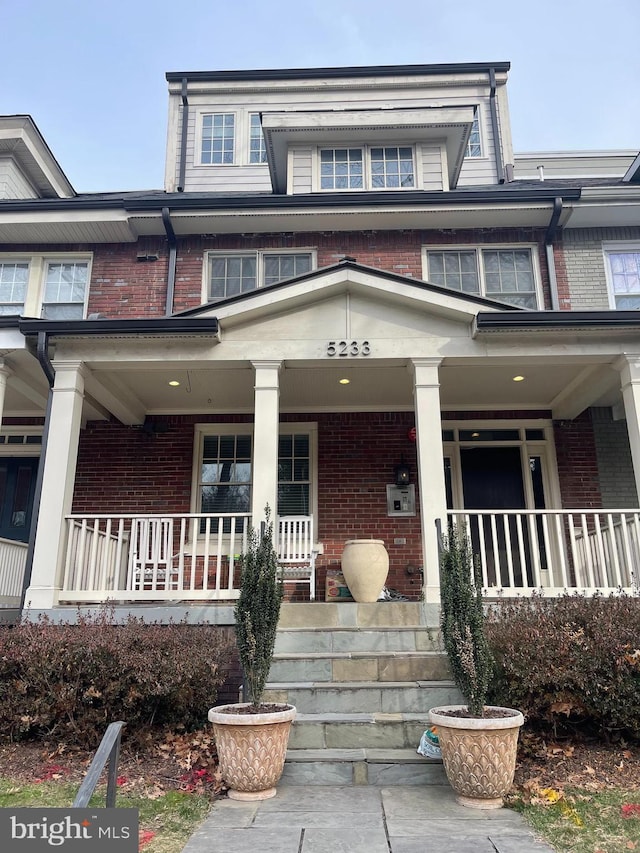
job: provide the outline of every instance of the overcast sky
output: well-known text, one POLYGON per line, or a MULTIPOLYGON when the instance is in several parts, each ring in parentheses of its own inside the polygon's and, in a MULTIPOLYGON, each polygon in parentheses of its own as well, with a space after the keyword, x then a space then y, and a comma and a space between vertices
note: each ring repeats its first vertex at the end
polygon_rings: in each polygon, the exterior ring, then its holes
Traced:
POLYGON ((73 186, 78 192, 160 188, 163 184, 167 106, 166 71, 216 70, 385 64, 510 61, 509 98, 515 151, 626 149, 640 151, 640 2, 636 0, 538 0, 534 2, 459 0, 226 0, 0 0, 3 33, 0 54, 0 114, 31 114, 73 186))

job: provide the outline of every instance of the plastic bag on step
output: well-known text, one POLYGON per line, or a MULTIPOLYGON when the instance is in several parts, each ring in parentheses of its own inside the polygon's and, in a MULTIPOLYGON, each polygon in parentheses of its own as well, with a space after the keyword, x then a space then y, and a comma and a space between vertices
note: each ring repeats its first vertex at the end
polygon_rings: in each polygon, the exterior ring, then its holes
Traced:
POLYGON ((417 753, 429 758, 441 758, 441 750, 439 746, 439 740, 436 726, 430 726, 422 735, 417 749, 417 753))

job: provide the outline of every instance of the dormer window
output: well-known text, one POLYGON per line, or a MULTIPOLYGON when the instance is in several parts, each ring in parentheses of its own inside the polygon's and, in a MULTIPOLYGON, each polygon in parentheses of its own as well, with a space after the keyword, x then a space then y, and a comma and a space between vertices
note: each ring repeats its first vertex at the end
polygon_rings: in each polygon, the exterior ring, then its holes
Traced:
POLYGON ((480 131, 478 110, 476 111, 469 137, 465 156, 469 158, 477 158, 482 157, 481 136, 480 131))
POLYGON ((215 113, 202 115, 201 163, 206 164, 226 164, 230 165, 234 163, 235 129, 235 115, 231 113, 215 113))
POLYGON ((253 113, 250 118, 249 163, 267 163, 265 143, 259 114, 253 113))
POLYGON ((414 149, 409 146, 394 146, 376 147, 365 146, 356 148, 320 148, 320 190, 377 189, 398 189, 415 188, 414 149))

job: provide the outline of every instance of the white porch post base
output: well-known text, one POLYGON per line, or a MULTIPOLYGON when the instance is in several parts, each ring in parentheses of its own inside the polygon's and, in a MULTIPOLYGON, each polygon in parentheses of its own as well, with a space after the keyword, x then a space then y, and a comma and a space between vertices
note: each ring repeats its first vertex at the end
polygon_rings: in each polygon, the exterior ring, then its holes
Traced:
POLYGON ((81 363, 56 364, 56 374, 52 400, 41 496, 30 585, 26 592, 25 607, 31 609, 47 609, 57 605, 60 591, 66 529, 65 516, 71 512, 75 478, 84 389, 81 363))
POLYGON ((432 603, 440 602, 439 554, 436 521, 444 522, 446 515, 446 493, 444 473, 439 385, 438 371, 441 360, 437 358, 412 360, 414 379, 414 397, 419 484, 420 489, 421 528, 423 548, 423 589, 425 600, 432 603))
POLYGON ((265 508, 268 504, 271 511, 271 519, 274 520, 277 512, 279 413, 279 372, 282 361, 252 361, 255 372, 255 402, 253 458, 253 479, 251 508, 253 525, 256 529, 265 518, 265 508))

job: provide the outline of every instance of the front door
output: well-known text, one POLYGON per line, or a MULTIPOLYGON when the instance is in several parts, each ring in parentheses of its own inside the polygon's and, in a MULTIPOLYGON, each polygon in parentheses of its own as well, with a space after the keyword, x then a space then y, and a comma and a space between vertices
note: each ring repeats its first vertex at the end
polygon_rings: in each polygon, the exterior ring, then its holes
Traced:
POLYGON ((0 538, 24 542, 28 541, 35 489, 36 476, 39 459, 36 457, 12 458, 0 458, 0 538))

